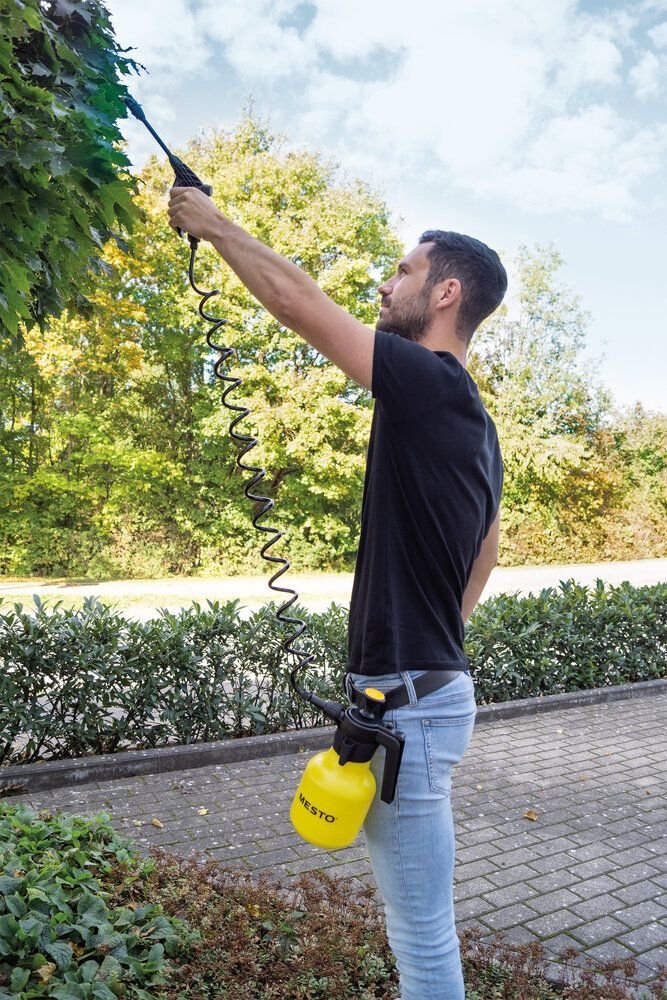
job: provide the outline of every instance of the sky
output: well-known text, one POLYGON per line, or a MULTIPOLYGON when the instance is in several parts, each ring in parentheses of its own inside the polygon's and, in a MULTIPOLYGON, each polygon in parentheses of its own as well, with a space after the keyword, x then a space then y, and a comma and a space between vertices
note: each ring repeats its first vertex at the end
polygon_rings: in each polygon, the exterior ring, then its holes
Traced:
MULTIPOLYGON (((621 408, 640 402, 647 410, 667 410, 667 0, 630 0, 606 3, 590 0, 177 0, 106 0, 117 39, 147 71, 126 81, 153 126, 172 149, 211 127, 232 127, 251 101, 255 114, 295 144, 335 157, 344 175, 363 179, 387 201, 397 231, 409 249, 426 228, 451 229, 478 237, 508 258, 521 246, 555 245, 565 260, 558 278, 579 296, 590 316, 586 353, 599 361, 599 377, 621 408)), ((157 148, 143 126, 133 120, 121 124, 133 163, 138 169, 157 148)))

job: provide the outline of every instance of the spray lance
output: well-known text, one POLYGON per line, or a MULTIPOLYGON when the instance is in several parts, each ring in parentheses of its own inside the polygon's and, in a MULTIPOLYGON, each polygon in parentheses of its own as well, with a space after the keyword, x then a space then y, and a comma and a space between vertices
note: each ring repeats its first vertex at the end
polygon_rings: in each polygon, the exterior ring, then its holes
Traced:
MULTIPOLYGON (((199 240, 188 233, 190 248, 189 283, 200 299, 198 312, 209 325, 206 337, 207 346, 219 354, 213 369, 216 377, 226 384, 222 396, 223 405, 234 413, 228 432, 237 446, 236 465, 250 477, 244 484, 244 494, 253 504, 252 522, 255 529, 269 536, 261 548, 260 557, 277 567, 267 584, 271 590, 287 597, 275 614, 281 624, 293 627, 294 631, 283 640, 283 649, 297 661, 289 676, 291 687, 301 699, 313 705, 335 724, 333 744, 328 750, 318 753, 309 761, 291 805, 290 817, 296 831, 307 841, 317 846, 332 849, 349 846, 358 835, 375 793, 376 783, 369 765, 377 749, 384 748, 385 758, 381 789, 381 799, 388 804, 393 800, 404 746, 404 736, 383 721, 385 695, 376 689, 354 690, 354 703, 348 706, 321 698, 300 686, 296 674, 312 665, 315 656, 295 645, 306 630, 305 621, 287 613, 299 599, 295 589, 277 583, 290 567, 288 559, 269 550, 284 536, 282 531, 263 522, 274 506, 273 500, 254 491, 266 475, 265 470, 244 460, 257 443, 257 439, 240 431, 238 425, 251 413, 247 407, 229 398, 243 383, 222 368, 236 353, 235 349, 215 342, 218 331, 227 323, 226 319, 210 315, 205 308, 210 299, 219 294, 219 290, 203 291, 195 283, 194 268, 199 240)), ((198 188, 211 197, 213 188, 204 182, 178 157, 171 152, 147 120, 142 108, 132 97, 125 97, 126 107, 148 130, 165 153, 175 175, 174 186, 198 188)))

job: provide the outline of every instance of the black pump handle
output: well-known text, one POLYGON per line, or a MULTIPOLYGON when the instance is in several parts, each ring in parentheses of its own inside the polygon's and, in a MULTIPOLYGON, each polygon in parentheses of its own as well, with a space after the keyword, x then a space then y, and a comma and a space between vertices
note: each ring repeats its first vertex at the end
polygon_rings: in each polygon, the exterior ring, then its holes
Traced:
POLYGON ((392 732, 387 727, 380 727, 376 735, 376 742, 380 745, 384 746, 386 751, 381 790, 381 800, 390 804, 394 798, 404 748, 405 738, 403 734, 396 731, 392 732))

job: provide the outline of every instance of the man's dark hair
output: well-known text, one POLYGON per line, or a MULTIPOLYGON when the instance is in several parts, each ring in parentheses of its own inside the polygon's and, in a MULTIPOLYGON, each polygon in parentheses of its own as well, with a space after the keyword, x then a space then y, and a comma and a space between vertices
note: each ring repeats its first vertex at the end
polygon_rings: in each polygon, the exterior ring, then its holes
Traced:
POLYGON ((419 243, 434 243, 428 254, 430 266, 425 287, 431 288, 448 277, 458 278, 461 283, 461 303, 457 319, 457 335, 468 342, 481 322, 499 306, 507 289, 507 274, 496 252, 477 239, 454 232, 438 230, 430 230, 423 233, 419 239, 419 243))

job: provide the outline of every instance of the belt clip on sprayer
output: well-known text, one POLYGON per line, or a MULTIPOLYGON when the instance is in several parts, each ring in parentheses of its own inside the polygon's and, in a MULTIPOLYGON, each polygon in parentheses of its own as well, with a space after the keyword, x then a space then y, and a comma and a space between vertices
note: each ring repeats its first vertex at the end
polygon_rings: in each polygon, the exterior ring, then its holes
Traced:
MULTIPOLYGON (((404 736, 383 722, 385 695, 376 689, 355 690, 355 704, 348 706, 322 699, 301 687, 296 680, 297 672, 308 667, 314 656, 293 646, 306 629, 305 621, 285 614, 298 599, 297 591, 275 583, 291 566, 286 558, 269 553, 269 549, 282 537, 282 531, 260 522, 274 506, 273 500, 251 491, 265 476, 265 469, 244 463, 243 458, 257 443, 257 439, 237 432, 237 424, 248 416, 249 408, 228 402, 228 394, 241 385, 241 379, 222 373, 221 366, 236 353, 234 349, 214 343, 212 338, 227 321, 206 312, 203 307, 218 291, 203 292, 194 282, 194 262, 199 240, 188 234, 190 246, 189 280, 192 288, 200 296, 199 313, 211 326, 206 336, 207 344, 220 355, 214 366, 215 376, 227 384, 222 397, 223 404, 236 414, 230 423, 229 434, 238 446, 236 462, 240 469, 253 475, 244 487, 245 496, 255 505, 252 521, 255 529, 272 535, 261 549, 261 557, 279 567, 267 583, 271 590, 291 596, 275 613, 279 621, 297 629, 283 641, 284 650, 298 660, 290 674, 290 684, 299 697, 313 705, 337 725, 332 748, 317 754, 309 761, 292 803, 290 817, 295 829, 307 841, 322 848, 334 849, 349 846, 358 835, 375 793, 376 783, 369 764, 379 746, 385 747, 385 760, 381 790, 382 801, 389 803, 393 800, 404 746, 404 736)), ((212 186, 203 183, 192 170, 170 151, 147 121, 141 106, 129 96, 124 100, 130 112, 144 124, 166 154, 175 175, 175 186, 195 187, 212 196, 212 186)))

